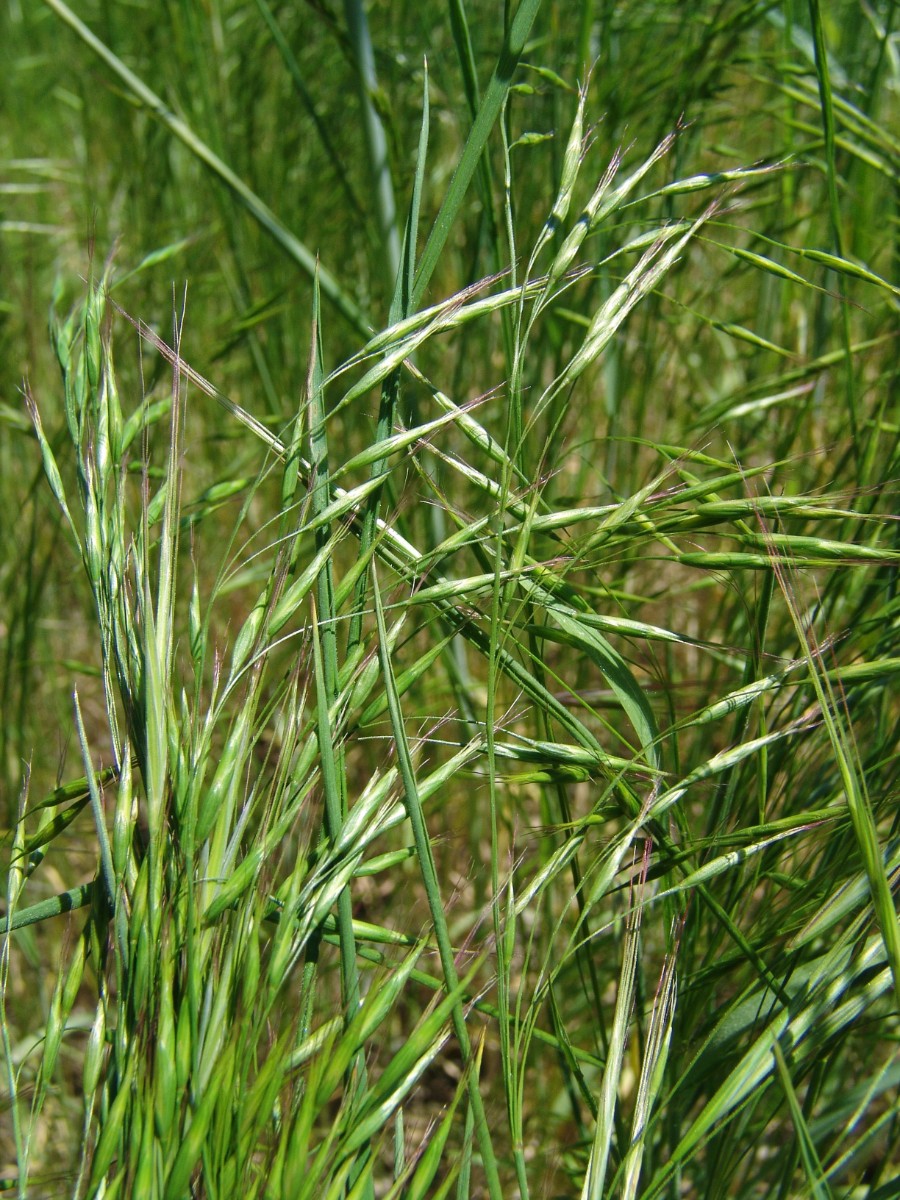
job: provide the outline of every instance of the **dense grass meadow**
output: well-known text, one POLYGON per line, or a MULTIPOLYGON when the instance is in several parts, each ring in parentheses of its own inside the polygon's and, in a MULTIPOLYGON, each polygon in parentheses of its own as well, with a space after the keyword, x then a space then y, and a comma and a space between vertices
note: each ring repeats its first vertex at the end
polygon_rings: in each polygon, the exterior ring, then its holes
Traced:
POLYGON ((543 1200, 900 1198, 900 940, 895 893, 900 874, 900 395, 900 8, 890 0, 569 0, 448 0, 1 0, 0 114, 0 1196, 154 1200, 543 1200))

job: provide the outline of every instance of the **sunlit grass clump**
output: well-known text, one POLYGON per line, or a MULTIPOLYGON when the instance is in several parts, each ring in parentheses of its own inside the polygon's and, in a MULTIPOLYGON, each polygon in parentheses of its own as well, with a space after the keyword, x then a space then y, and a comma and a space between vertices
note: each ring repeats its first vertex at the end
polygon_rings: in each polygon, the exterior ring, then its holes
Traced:
POLYGON ((886 116, 900 80, 890 6, 830 10, 721 5, 692 17, 654 3, 606 14, 522 2, 501 30, 491 6, 392 14, 240 3, 173 5, 164 31, 150 7, 11 8, 10 47, 20 81, 3 147, 11 169, 40 176, 41 221, 6 221, 19 307, 7 324, 28 379, 0 408, 3 776, 6 794, 0 1020, 7 1092, 0 1143, 1 1188, 17 1196, 271 1198, 893 1196, 898 1165, 898 717, 896 316, 890 240, 873 236, 875 213, 894 220, 900 149, 886 116), (50 339, 32 334, 50 306, 50 339))

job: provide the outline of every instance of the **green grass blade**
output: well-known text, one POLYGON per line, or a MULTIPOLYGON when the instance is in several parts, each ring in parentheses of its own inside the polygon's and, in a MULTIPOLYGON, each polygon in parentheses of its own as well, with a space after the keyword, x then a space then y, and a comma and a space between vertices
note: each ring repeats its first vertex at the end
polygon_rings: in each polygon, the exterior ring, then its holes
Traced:
POLYGON ((318 263, 315 255, 293 234, 287 229, 275 214, 182 119, 170 111, 162 99, 128 68, 125 63, 88 28, 62 0, 43 0, 114 73, 137 99, 217 177, 227 186, 239 202, 294 262, 311 278, 318 277, 321 291, 353 327, 364 335, 368 333, 369 325, 363 314, 334 277, 318 263))
POLYGON ((540 0, 521 0, 509 25, 502 50, 450 184, 425 246, 417 269, 412 299, 412 308, 419 307, 439 261, 451 229, 462 206, 470 184, 491 133, 506 100, 513 76, 540 6, 540 0))
MULTIPOLYGON (((408 816, 412 827, 417 856, 430 911, 448 995, 455 997, 460 987, 430 841, 423 813, 390 659, 386 651, 387 639, 383 606, 374 569, 372 575, 382 673, 389 700, 389 707, 408 816)), ((502 1192, 491 1136, 476 1076, 472 1073, 468 1090, 469 1100, 474 1115, 476 1138, 481 1151, 489 1195, 494 1200, 501 1200, 502 1192)), ((461 1003, 457 998, 452 1009, 453 1028, 467 1066, 473 1056, 461 1003)))

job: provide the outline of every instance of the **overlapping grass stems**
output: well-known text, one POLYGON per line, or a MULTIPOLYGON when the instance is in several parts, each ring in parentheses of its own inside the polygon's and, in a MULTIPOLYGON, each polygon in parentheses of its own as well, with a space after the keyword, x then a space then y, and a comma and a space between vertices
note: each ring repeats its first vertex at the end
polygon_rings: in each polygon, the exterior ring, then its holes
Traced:
POLYGON ((888 7, 834 12, 725 3, 668 31, 669 9, 648 4, 619 19, 583 4, 574 47, 554 32, 563 15, 524 0, 508 18, 487 87, 480 88, 479 25, 459 2, 433 18, 457 54, 467 116, 449 180, 427 72, 419 77, 408 219, 397 238, 385 155, 409 122, 375 92, 377 62, 361 7, 346 4, 350 40, 327 8, 312 10, 362 80, 373 213, 362 202, 367 178, 330 122, 288 14, 266 4, 176 5, 158 77, 116 49, 117 6, 92 28, 60 0, 46 0, 38 34, 69 26, 118 92, 81 99, 83 113, 120 113, 125 89, 149 160, 164 137, 172 173, 151 197, 131 196, 145 261, 97 268, 83 299, 51 327, 64 401, 25 390, 31 427, 4 415, 2 455, 27 452, 38 486, 4 470, 4 513, 32 512, 32 533, 5 574, 4 750, 32 763, 9 816, 0 1007, 10 1135, 0 1134, 4 1187, 21 1196, 272 1197, 890 1195, 898 1161, 896 1024, 900 945, 892 888, 897 878, 897 547, 896 288, 871 216, 898 188, 900 147, 884 121, 886 95, 900 83, 888 7), (308 248, 330 235, 319 186, 307 189, 303 241, 275 209, 283 162, 245 160, 229 76, 270 53, 310 115, 354 231, 344 272, 308 248), (144 324, 156 271, 213 240, 216 290, 177 312, 172 337, 144 324), (59 692, 77 655, 72 746, 56 789, 56 732, 27 722, 35 658, 59 692), (150 216, 180 196, 192 214, 195 163, 211 177, 217 229, 150 216), (249 369, 222 387, 202 340, 215 328, 223 279, 232 309, 220 367, 245 350, 249 369), (298 266, 309 283, 311 332, 300 330, 285 280, 298 266), (730 122, 736 85, 758 98, 756 121, 730 122), (66 618, 71 650, 26 612, 66 618), (526 123, 551 114, 568 135, 547 140, 526 123), (128 312, 141 331, 142 375, 133 370, 128 312), (351 268, 372 253, 368 287, 350 287, 351 268), (667 36, 665 57, 645 57, 656 21, 667 36), (569 84, 599 55, 589 88, 569 84), (611 145, 588 114, 604 107, 611 145))

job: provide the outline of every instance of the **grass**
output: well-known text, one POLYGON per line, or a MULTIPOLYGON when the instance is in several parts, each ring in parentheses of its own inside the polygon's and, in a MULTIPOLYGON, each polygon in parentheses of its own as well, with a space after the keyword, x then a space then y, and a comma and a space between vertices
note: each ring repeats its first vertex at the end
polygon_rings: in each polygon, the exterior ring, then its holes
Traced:
POLYGON ((308 1197, 894 1197, 898 1170, 898 833, 897 248, 896 13, 890 4, 541 5, 382 6, 179 0, 165 6, 44 2, 5 10, 2 244, 7 262, 0 407, 0 735, 4 812, 0 1018, 3 1070, 0 1189, 13 1197, 308 1197))

